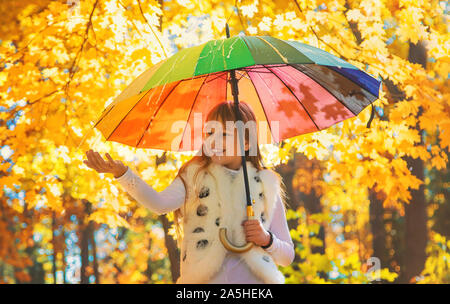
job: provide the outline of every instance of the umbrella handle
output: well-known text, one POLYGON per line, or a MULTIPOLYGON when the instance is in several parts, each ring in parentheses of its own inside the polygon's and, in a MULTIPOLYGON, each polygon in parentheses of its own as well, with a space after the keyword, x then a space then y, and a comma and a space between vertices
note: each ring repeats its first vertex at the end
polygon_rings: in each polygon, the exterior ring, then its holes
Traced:
MULTIPOLYGON (((219 231, 219 238, 224 247, 228 250, 232 252, 239 253, 243 253, 250 250, 253 246, 254 244, 253 242, 249 242, 242 246, 238 246, 229 241, 226 234, 227 229, 225 228, 220 228, 219 231)), ((253 205, 249 205, 251 206, 247 206, 247 218, 250 219, 254 219, 253 205)))

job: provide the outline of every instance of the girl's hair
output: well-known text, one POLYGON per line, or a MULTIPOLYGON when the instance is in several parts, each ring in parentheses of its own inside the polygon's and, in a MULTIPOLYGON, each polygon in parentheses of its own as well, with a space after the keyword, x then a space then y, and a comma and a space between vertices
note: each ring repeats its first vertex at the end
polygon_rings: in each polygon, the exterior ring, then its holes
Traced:
MULTIPOLYGON (((234 103, 230 101, 226 101, 216 105, 207 115, 206 121, 210 121, 213 120, 222 122, 225 125, 226 120, 235 122, 238 120, 236 116, 234 103)), ((186 182, 182 175, 188 165, 193 162, 198 162, 200 165, 194 175, 194 184, 200 172, 206 170, 211 162, 211 158, 207 156, 204 150, 204 145, 202 145, 202 153, 195 156, 183 165, 178 172, 177 177, 180 177, 187 191, 186 182)), ((250 156, 249 151, 245 151, 245 156, 246 160, 251 162, 254 167, 259 171, 263 169, 267 169, 263 164, 261 155, 257 140, 257 134, 250 134, 252 128, 244 128, 245 132, 245 141, 249 143, 250 136, 256 136, 256 155, 250 156)), ((181 221, 185 222, 184 217, 182 220, 181 208, 174 211, 174 222, 178 245, 180 245, 183 235, 184 237, 183 229, 184 225, 181 225, 181 221)), ((243 123, 245 124, 249 121, 254 121, 256 124, 256 117, 249 105, 244 102, 239 102, 239 111, 241 115, 243 123)), ((282 186, 282 200, 284 204, 286 204, 284 186, 281 179, 277 173, 282 186)), ((185 212, 186 204, 186 199, 183 207, 185 212)))

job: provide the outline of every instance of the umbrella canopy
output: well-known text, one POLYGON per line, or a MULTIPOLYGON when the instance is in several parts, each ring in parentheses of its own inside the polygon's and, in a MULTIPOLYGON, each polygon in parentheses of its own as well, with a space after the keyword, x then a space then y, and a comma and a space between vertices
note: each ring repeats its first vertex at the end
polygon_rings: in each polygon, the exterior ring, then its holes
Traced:
POLYGON ((200 148, 203 128, 207 113, 218 103, 233 99, 230 77, 230 71, 234 69, 238 82, 239 100, 248 103, 254 111, 260 128, 260 143, 277 142, 298 135, 322 130, 346 119, 356 116, 366 107, 378 98, 379 87, 381 82, 349 63, 325 51, 297 41, 283 40, 268 36, 234 36, 234 37, 210 41, 194 47, 183 49, 171 57, 161 61, 143 73, 128 86, 102 113, 95 124, 107 140, 113 141, 139 148, 148 148, 178 151, 192 151, 200 148), (185 122, 181 126, 175 122, 185 122), (265 122, 264 129, 260 124, 265 122))

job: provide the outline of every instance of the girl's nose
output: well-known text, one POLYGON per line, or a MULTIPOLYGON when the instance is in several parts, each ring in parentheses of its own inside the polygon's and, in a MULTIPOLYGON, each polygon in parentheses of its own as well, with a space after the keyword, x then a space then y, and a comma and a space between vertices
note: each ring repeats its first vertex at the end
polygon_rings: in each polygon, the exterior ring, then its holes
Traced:
POLYGON ((205 143, 209 148, 213 149, 214 147, 214 142, 212 134, 211 136, 210 136, 205 139, 205 143))

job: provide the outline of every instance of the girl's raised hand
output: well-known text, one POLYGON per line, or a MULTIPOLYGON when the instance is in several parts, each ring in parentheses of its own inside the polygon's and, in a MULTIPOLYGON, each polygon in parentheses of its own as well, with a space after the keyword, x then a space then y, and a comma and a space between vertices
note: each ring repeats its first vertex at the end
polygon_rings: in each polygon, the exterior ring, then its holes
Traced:
POLYGON ((115 178, 122 176, 127 170, 127 166, 123 164, 120 160, 113 160, 111 156, 107 152, 106 154, 107 160, 105 161, 99 153, 94 151, 91 149, 86 152, 87 160, 83 160, 83 163, 89 167, 95 170, 99 173, 112 173, 115 178))

